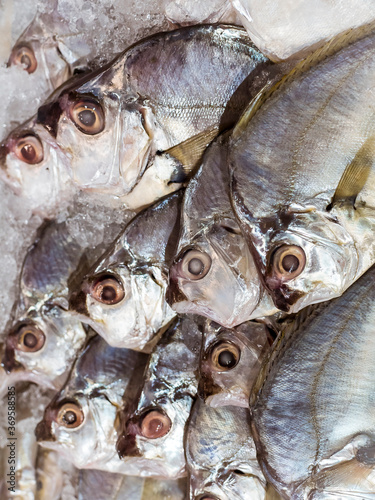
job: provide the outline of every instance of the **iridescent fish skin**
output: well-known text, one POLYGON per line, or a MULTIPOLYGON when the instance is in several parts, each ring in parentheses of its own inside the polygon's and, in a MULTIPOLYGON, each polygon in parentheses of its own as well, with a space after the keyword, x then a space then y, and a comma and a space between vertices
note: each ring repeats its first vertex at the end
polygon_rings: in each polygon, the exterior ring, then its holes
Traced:
POLYGON ((70 236, 66 223, 57 223, 53 221, 43 225, 35 242, 28 251, 23 264, 20 280, 20 295, 14 307, 10 328, 5 340, 2 360, 2 364, 8 374, 5 379, 10 383, 22 380, 26 380, 59 390, 65 381, 71 366, 77 354, 84 344, 87 332, 81 322, 68 312, 68 279, 76 268, 84 250, 70 236))
POLYGON ((202 499, 225 500, 262 500, 266 498, 266 483, 257 460, 254 442, 250 430, 250 420, 249 411, 244 408, 228 406, 219 408, 211 408, 198 399, 193 407, 186 436, 186 457, 190 480, 190 500, 202 499))
POLYGON ((144 384, 142 390, 133 407, 128 407, 122 416, 123 424, 123 431, 119 439, 117 446, 120 456, 126 459, 132 456, 138 457, 142 465, 143 474, 175 478, 181 477, 186 474, 185 465, 184 446, 183 442, 186 424, 197 393, 198 380, 197 375, 202 338, 201 323, 199 318, 184 317, 177 320, 164 334, 152 353, 144 378, 144 384))
POLYGON ((100 336, 94 336, 76 362, 65 386, 46 408, 43 420, 37 425, 36 434, 39 443, 46 448, 56 450, 78 468, 91 468, 133 475, 140 475, 139 465, 135 459, 120 461, 115 448, 118 432, 117 414, 136 389, 137 381, 142 375, 147 359, 146 355, 125 349, 111 348, 100 336))
POLYGON ((98 264, 94 266, 78 289, 73 291, 70 300, 70 307, 75 310, 82 321, 87 323, 111 345, 141 350, 150 350, 157 334, 171 322, 176 315, 164 299, 168 281, 168 270, 175 246, 175 234, 178 230, 182 191, 173 194, 137 215, 109 249, 98 264))
MULTIPOLYGON (((277 309, 290 313, 296 312, 310 304, 331 299, 340 295, 374 263, 375 198, 374 193, 375 177, 374 164, 375 152, 374 99, 372 87, 375 71, 375 34, 373 25, 344 34, 333 40, 297 66, 279 85, 259 96, 249 107, 240 123, 234 130, 229 147, 228 162, 231 175, 233 206, 261 277, 261 287, 272 299, 277 309)), ((266 315, 275 313, 270 307, 266 315)))
POLYGON ((284 498, 302 499, 359 498, 368 499, 373 498, 375 489, 375 404, 373 390, 375 375, 375 337, 374 333, 375 297, 374 286, 375 270, 374 266, 345 292, 343 296, 332 301, 312 306, 300 312, 293 323, 283 331, 260 375, 251 397, 252 427, 260 462, 265 475, 284 498))
POLYGON ((227 135, 222 135, 210 146, 197 173, 186 188, 181 213, 181 231, 174 263, 170 270, 170 281, 167 298, 175 312, 200 314, 226 327, 231 328, 250 319, 263 316, 263 312, 274 306, 263 290, 257 268, 236 220, 231 204, 229 186, 229 177, 227 169, 227 135), (202 270, 195 274, 189 271, 190 260, 202 264, 202 270))
MULTIPOLYGON (((46 169, 52 159, 57 162, 47 182, 57 185, 54 172, 68 170, 68 174, 79 188, 102 192, 121 197, 128 208, 139 209, 176 190, 187 180, 190 169, 175 161, 166 153, 169 149, 206 130, 218 132, 222 115, 233 94, 246 77, 254 71, 256 79, 265 67, 273 65, 253 46, 244 29, 223 25, 202 25, 154 35, 132 46, 102 69, 62 87, 39 110, 34 125, 30 124, 26 130, 19 129, 14 137, 12 133, 4 143, 0 171, 5 181, 14 184, 27 196, 30 188, 24 182, 30 179, 32 170, 34 182, 39 183, 39 175, 46 177, 46 169), (46 144, 39 127, 43 127, 51 134, 46 144), (39 152, 30 159, 32 146, 39 152), (27 151, 22 147, 26 140, 27 151), (49 156, 52 150, 59 152, 49 156), (23 143, 18 139, 23 134, 23 143), (40 137, 35 144, 35 135, 40 137)), ((37 189, 33 186, 33 202, 38 206, 37 189)), ((239 114, 243 104, 234 104, 239 114)))
POLYGON ((214 322, 205 321, 200 366, 199 396, 211 407, 230 406, 237 406, 248 408, 249 397, 252 385, 256 379, 263 360, 270 348, 273 339, 266 324, 250 321, 242 324, 232 329, 224 328, 214 322))

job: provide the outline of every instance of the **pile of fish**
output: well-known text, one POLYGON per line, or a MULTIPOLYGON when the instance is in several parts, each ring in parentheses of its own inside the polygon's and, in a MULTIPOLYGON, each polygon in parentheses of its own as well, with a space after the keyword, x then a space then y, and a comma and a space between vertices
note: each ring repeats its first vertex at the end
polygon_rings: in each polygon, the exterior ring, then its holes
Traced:
MULTIPOLYGON (((327 32, 333 13, 327 13, 323 29, 311 16, 312 30, 291 30, 296 36, 280 47, 262 27, 264 16, 252 17, 242 1, 232 3, 244 17, 252 39, 244 28, 227 24, 202 24, 177 28, 139 40, 106 65, 93 70, 84 54, 77 58, 57 37, 46 37, 39 18, 23 34, 12 50, 8 65, 21 65, 29 74, 42 70, 54 90, 35 115, 12 131, 0 146, 0 180, 45 220, 20 269, 18 296, 1 347, 0 393, 5 402, 11 386, 16 388, 18 442, 15 487, 0 481, 1 498, 61 500, 65 473, 71 476, 76 499, 266 500, 375 499, 375 130, 375 24, 363 9, 353 23, 341 11, 334 31, 327 32), (117 238, 95 248, 71 237, 68 222, 59 216, 61 209, 82 191, 120 202, 125 222, 117 238), (45 411, 36 428, 33 421, 38 404, 45 411), (35 386, 42 388, 43 398, 35 402, 35 386)), ((226 2, 219 2, 215 16, 231 11, 226 2)), ((2 476, 6 479, 10 464, 2 459, 2 476)), ((167 7, 178 14, 181 5, 167 7)))

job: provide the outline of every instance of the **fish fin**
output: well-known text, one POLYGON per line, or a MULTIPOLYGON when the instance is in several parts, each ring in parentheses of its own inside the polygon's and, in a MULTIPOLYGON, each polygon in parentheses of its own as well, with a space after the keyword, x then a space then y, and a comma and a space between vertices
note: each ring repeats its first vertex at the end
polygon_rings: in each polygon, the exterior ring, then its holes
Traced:
POLYGON ((375 136, 370 136, 365 142, 358 151, 352 161, 347 165, 341 178, 338 184, 330 205, 331 208, 337 201, 345 199, 352 199, 354 203, 357 196, 363 188, 369 176, 371 169, 375 162, 375 136))
POLYGON ((340 50, 365 37, 375 30, 375 22, 373 21, 370 23, 356 28, 352 28, 337 35, 303 59, 288 73, 277 82, 268 84, 254 97, 238 122, 233 131, 232 137, 235 141, 239 137, 251 119, 261 107, 263 103, 269 99, 277 90, 291 82, 310 69, 336 53, 340 50))
POLYGON ((162 153, 173 157, 179 161, 186 175, 188 175, 192 172, 201 159, 206 148, 218 134, 218 127, 214 127, 205 130, 202 132, 174 146, 162 153))

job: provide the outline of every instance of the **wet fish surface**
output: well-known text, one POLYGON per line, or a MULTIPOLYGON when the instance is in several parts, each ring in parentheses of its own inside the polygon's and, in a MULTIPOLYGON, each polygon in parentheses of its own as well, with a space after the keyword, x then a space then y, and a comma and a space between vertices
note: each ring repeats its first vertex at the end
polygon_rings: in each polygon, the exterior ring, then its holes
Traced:
POLYGON ((239 406, 247 408, 252 385, 256 379, 264 357, 268 352, 273 341, 274 332, 270 333, 269 327, 263 323, 247 322, 232 329, 224 328, 214 322, 206 321, 204 328, 204 333, 200 365, 199 382, 199 395, 211 407, 229 406, 239 406))
MULTIPOLYGON (((297 66, 290 74, 272 88, 260 94, 251 104, 232 134, 228 156, 234 209, 258 269, 264 291, 278 309, 290 313, 296 312, 309 304, 324 301, 339 296, 374 263, 374 172, 375 132, 373 119, 375 106, 372 90, 372 83, 375 69, 374 24, 347 33, 331 41, 297 66)), ((265 315, 275 313, 270 307, 265 315)))
POLYGON ((99 262, 91 270, 77 289, 72 291, 70 299, 70 307, 77 312, 80 319, 89 324, 110 344, 114 346, 150 351, 162 329, 168 326, 176 315, 166 302, 165 295, 168 282, 168 271, 175 246, 176 232, 178 232, 181 200, 183 193, 180 191, 169 196, 139 214, 133 219, 99 262))
POLYGON ((70 235, 67 223, 46 222, 40 229, 38 237, 27 253, 21 271, 18 300, 14 306, 8 334, 5 339, 2 366, 5 370, 2 377, 1 389, 6 390, 6 386, 20 380, 27 380, 59 390, 65 381, 74 360, 86 340, 86 330, 79 320, 71 315, 68 309, 68 279, 76 269, 84 250, 70 235))
POLYGON ((218 408, 212 408, 206 405, 198 398, 193 408, 186 437, 186 457, 190 480, 190 500, 202 499, 227 500, 250 500, 265 499, 265 481, 256 457, 255 446, 250 430, 250 418, 248 409, 229 406, 218 408))
POLYGON ((66 384, 46 408, 43 419, 36 428, 37 441, 44 447, 57 451, 78 468, 89 468, 134 475, 141 475, 141 470, 135 460, 122 461, 118 458, 115 446, 118 432, 116 419, 118 412, 127 399, 131 399, 136 388, 137 382, 142 375, 147 361, 147 355, 124 349, 111 348, 99 335, 90 340, 75 364, 66 384))
MULTIPOLYGON (((154 35, 132 46, 103 69, 72 83, 64 84, 38 112, 37 117, 15 130, 3 144, 1 156, 1 175, 16 191, 32 198, 37 208, 42 192, 68 187, 70 180, 80 188, 94 190, 122 197, 128 208, 138 209, 179 188, 187 179, 193 166, 175 159, 170 149, 193 138, 195 155, 199 159, 204 149, 218 132, 224 109, 236 90, 251 72, 255 82, 269 72, 273 64, 254 47, 244 29, 223 25, 202 25, 154 35)), ((237 103, 232 103, 237 118, 243 107, 241 100, 237 103)))
POLYGON ((197 394, 198 380, 197 375, 202 338, 201 322, 199 318, 184 317, 178 319, 163 335, 150 357, 149 364, 144 376, 144 383, 140 394, 135 401, 135 407, 128 406, 122 415, 123 429, 118 441, 117 448, 121 457, 136 456, 140 458, 143 471, 150 471, 155 475, 174 478, 181 477, 186 474, 185 464, 184 447, 183 443, 186 423, 192 406, 197 394))
POLYGON ((375 302, 374 283, 375 269, 371 268, 339 298, 329 302, 312 306, 300 312, 295 322, 284 330, 260 376, 251 399, 253 433, 261 465, 267 479, 272 482, 283 498, 296 500, 303 499, 358 498, 369 499, 374 497, 375 485, 374 453, 375 447, 375 407, 373 388, 375 375, 374 362, 375 345, 374 326, 375 302))

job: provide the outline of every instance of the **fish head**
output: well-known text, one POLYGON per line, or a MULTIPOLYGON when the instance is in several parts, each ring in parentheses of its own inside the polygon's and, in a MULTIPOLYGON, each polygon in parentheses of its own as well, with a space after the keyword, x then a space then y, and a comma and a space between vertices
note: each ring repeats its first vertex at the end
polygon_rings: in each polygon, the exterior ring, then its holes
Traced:
POLYGON ((49 404, 45 411, 43 419, 38 425, 35 432, 38 442, 44 447, 57 451, 78 468, 89 467, 95 467, 96 463, 109 460, 116 454, 114 444, 116 437, 116 431, 114 427, 117 410, 115 406, 110 403, 106 397, 98 392, 93 398, 82 393, 68 390, 61 393, 49 404))
POLYGON ((190 500, 224 500, 263 499, 265 494, 264 490, 265 484, 264 478, 257 461, 254 443, 251 436, 250 431, 248 409, 233 407, 210 408, 198 400, 194 407, 186 438, 186 457, 190 479, 190 500))
POLYGON ((174 310, 178 313, 192 313, 201 315, 229 328, 245 321, 257 306, 261 299, 261 289, 259 276, 251 255, 244 239, 238 230, 224 224, 215 224, 198 234, 186 244, 181 245, 174 263, 170 271, 170 281, 168 293, 168 300, 174 310))
POLYGON ((161 398, 150 405, 145 404, 141 401, 136 411, 132 413, 125 412, 123 422, 123 431, 117 443, 117 448, 120 458, 126 460, 130 457, 138 457, 144 471, 147 471, 147 475, 158 475, 171 478, 177 478, 185 475, 185 463, 183 442, 186 423, 189 417, 192 402, 192 398, 186 395, 182 395, 172 401, 167 398, 161 398))
POLYGON ((104 266, 92 275, 86 277, 78 291, 72 294, 70 301, 70 307, 76 311, 83 322, 87 323, 111 345, 117 347, 124 347, 142 350, 161 328, 169 323, 175 315, 165 301, 166 281, 160 269, 155 266, 135 269, 124 264, 108 267, 104 266))
POLYGON ((33 119, 13 130, 0 147, 0 176, 12 189, 15 193, 28 201, 34 210, 44 210, 57 205, 61 198, 64 191, 69 185, 69 165, 66 158, 58 148, 53 137, 33 119))
POLYGON ((350 285, 357 271, 359 260, 359 255, 352 238, 344 226, 338 222, 334 215, 334 211, 325 213, 314 210, 303 213, 296 213, 290 212, 278 220, 259 225, 258 229, 251 231, 250 244, 254 247, 257 254, 256 258, 266 287, 276 307, 280 310, 290 313, 294 313, 311 304, 329 300, 338 296, 350 285), (268 230, 259 230, 262 226, 268 230), (270 224, 277 229, 270 229, 270 224), (284 218, 284 224, 280 223, 284 218))
POLYGON ((71 68, 64 48, 64 44, 55 36, 47 31, 42 19, 43 16, 36 16, 32 22, 20 36, 12 49, 8 63, 9 66, 16 65, 21 67, 30 74, 36 74, 42 80, 48 82, 51 91, 58 87, 71 76, 71 68))
POLYGON ((138 99, 137 95, 124 93, 122 71, 123 65, 115 64, 86 82, 89 77, 85 77, 75 85, 67 86, 43 107, 38 110, 38 122, 50 129, 55 136, 57 145, 64 155, 68 157, 73 181, 81 188, 121 195, 128 194, 135 185, 145 169, 152 140, 152 123, 152 117, 147 108, 138 99))
POLYGON ((5 353, 2 362, 8 373, 26 372, 22 378, 41 384, 56 388, 60 387, 67 373, 86 337, 86 333, 81 322, 57 305, 45 303, 38 310, 30 310, 15 323, 6 339, 5 353))
POLYGON ((202 399, 209 405, 213 407, 228 406, 235 406, 248 407, 251 388, 258 374, 264 356, 268 351, 272 341, 266 325, 250 321, 242 324, 232 329, 224 328, 213 322, 207 321, 204 328, 204 336, 201 356, 199 393, 202 399))

